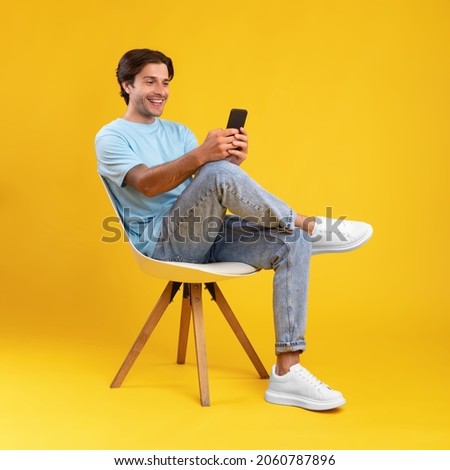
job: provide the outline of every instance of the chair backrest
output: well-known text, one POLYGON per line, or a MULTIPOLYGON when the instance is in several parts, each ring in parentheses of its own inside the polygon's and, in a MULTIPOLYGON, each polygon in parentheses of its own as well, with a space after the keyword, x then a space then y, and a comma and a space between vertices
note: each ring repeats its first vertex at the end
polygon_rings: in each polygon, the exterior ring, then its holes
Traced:
POLYGON ((259 269, 245 263, 237 262, 221 262, 202 264, 185 263, 155 260, 144 255, 129 241, 123 221, 117 207, 113 196, 107 182, 104 177, 100 175, 101 180, 123 230, 124 235, 128 241, 133 254, 142 271, 151 276, 171 281, 194 283, 207 283, 230 279, 255 274, 259 269))

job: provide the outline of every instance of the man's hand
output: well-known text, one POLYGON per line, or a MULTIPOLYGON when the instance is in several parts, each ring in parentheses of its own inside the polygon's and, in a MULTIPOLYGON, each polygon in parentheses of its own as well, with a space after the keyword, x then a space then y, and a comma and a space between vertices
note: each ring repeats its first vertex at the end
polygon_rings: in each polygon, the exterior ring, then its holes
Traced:
POLYGON ((225 159, 231 162, 240 165, 245 159, 247 154, 248 144, 248 138, 245 130, 242 127, 241 130, 233 129, 216 129, 209 132, 204 141, 196 150, 201 156, 202 163, 206 163, 212 161, 216 161, 225 159))
POLYGON ((248 135, 245 129, 242 126, 239 131, 235 130, 236 132, 233 136, 233 148, 228 151, 229 156, 225 158, 228 161, 237 165, 239 165, 247 158, 248 148, 248 135))

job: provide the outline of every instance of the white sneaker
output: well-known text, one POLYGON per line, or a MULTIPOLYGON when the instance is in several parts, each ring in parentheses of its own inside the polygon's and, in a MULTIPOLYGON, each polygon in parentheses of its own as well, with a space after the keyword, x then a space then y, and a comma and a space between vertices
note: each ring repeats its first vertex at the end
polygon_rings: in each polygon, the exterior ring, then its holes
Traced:
POLYGON ((347 402, 339 391, 332 390, 329 386, 320 381, 306 369, 299 364, 290 367, 290 371, 284 375, 280 376, 276 374, 276 366, 273 366, 268 388, 265 393, 265 400, 271 403, 275 404, 296 406, 310 410, 318 411, 334 409, 343 405, 347 402))
POLYGON ((371 237, 373 233, 373 229, 371 225, 365 222, 353 221, 342 219, 335 219, 323 217, 315 217, 315 225, 311 235, 312 245, 312 254, 330 253, 337 252, 344 252, 353 250, 365 244, 371 237))

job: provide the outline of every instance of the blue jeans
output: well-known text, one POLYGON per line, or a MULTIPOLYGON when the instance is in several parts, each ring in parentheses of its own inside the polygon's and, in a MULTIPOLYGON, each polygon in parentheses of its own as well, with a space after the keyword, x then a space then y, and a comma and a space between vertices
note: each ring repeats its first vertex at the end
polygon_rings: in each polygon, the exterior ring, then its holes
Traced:
POLYGON ((160 237, 152 257, 160 260, 199 263, 226 261, 243 262, 262 269, 274 269, 273 303, 275 330, 275 354, 293 351, 303 351, 305 347, 306 308, 311 250, 311 242, 308 234, 294 225, 296 213, 283 202, 262 188, 239 167, 226 161, 207 163, 199 170, 191 183, 164 218, 160 237), (233 214, 227 216, 227 210, 233 214))

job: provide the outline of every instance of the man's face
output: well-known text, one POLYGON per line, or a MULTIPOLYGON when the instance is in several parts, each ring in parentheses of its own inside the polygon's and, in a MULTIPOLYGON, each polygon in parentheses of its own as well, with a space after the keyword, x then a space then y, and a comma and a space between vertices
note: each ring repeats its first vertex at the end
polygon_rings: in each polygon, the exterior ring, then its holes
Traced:
POLYGON ((169 73, 166 65, 158 63, 149 63, 136 76, 133 84, 124 83, 123 85, 129 96, 129 101, 126 116, 132 121, 144 123, 150 123, 154 121, 155 117, 159 117, 162 113, 169 94, 169 73))

